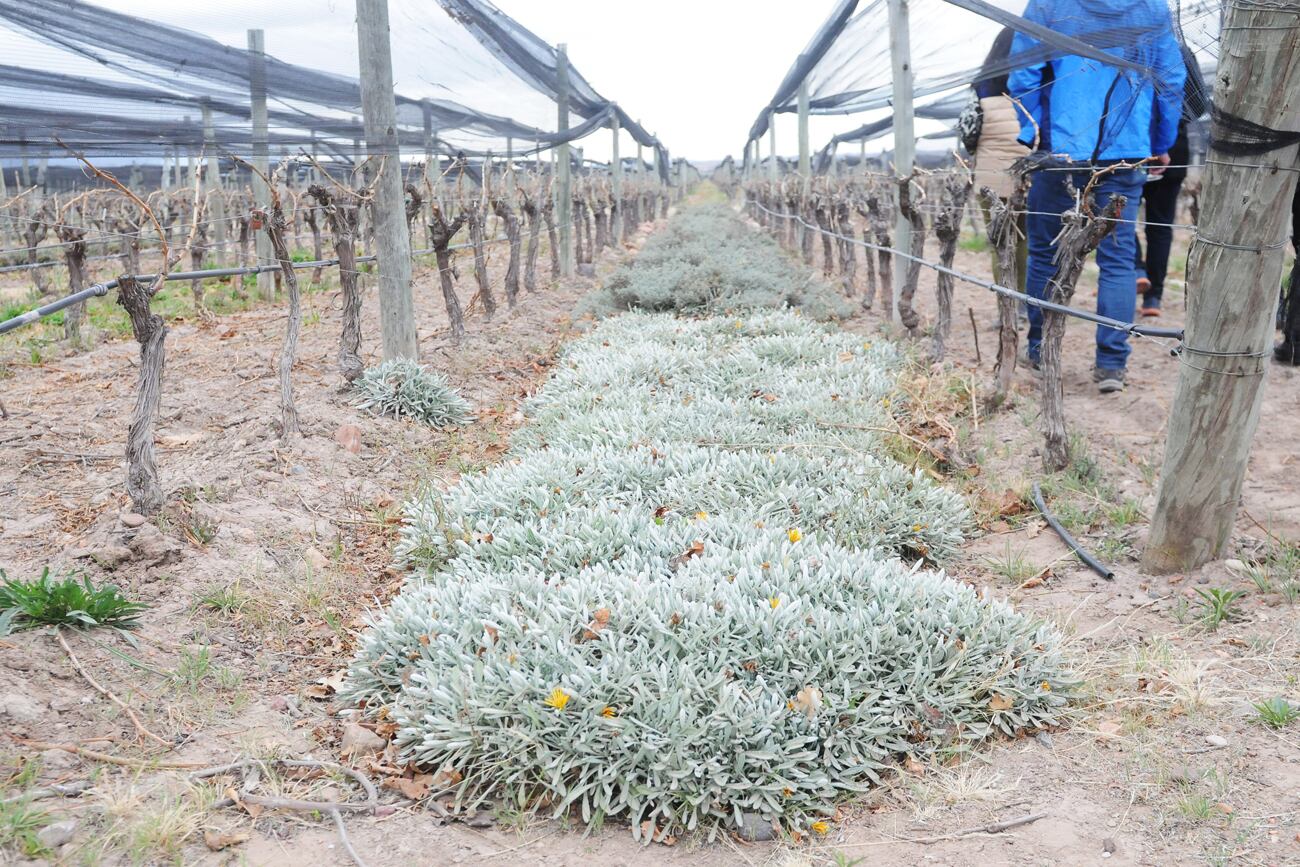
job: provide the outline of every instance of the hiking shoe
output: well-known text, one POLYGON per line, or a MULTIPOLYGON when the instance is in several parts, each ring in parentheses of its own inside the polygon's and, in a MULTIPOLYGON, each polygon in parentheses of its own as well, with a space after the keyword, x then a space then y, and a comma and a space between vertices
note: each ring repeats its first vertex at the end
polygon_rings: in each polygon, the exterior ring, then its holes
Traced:
POLYGON ((1020 352, 1017 359, 1019 365, 1028 368, 1033 376, 1040 377, 1042 373, 1041 357, 1031 356, 1026 349, 1020 352))
POLYGON ((1098 386, 1100 392, 1104 394, 1123 391, 1125 387, 1126 369, 1122 368, 1114 369, 1094 368, 1093 373, 1093 380, 1098 386))
POLYGON ((1274 346, 1273 354, 1275 361, 1282 364, 1294 366, 1300 366, 1300 339, 1293 339, 1289 338, 1274 346))
POLYGON ((1154 318, 1161 316, 1161 309, 1157 306, 1143 306, 1140 311, 1140 312, 1143 317, 1154 318))
POLYGON ((1148 276, 1142 276, 1137 278, 1136 285, 1136 292, 1139 296, 1145 294, 1151 287, 1151 282, 1148 276))

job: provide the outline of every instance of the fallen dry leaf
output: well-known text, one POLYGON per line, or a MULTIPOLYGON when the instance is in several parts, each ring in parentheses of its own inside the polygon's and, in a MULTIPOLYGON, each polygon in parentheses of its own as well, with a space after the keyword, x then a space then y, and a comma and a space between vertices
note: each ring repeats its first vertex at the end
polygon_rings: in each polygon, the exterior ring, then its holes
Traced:
POLYGON ((995 711, 1004 711, 1009 710, 1013 705, 1013 701, 1008 697, 1000 694, 996 694, 989 700, 989 709, 995 711))
POLYGON ((417 774, 414 778, 398 777, 388 777, 381 782, 381 787, 395 791, 407 798, 418 801, 426 797, 430 791, 432 779, 432 774, 417 774))
POLYGON ((794 702, 795 708, 803 712, 810 719, 814 717, 822 705, 822 692, 815 687, 807 686, 797 692, 794 702))
POLYGON ((1119 735, 1121 730, 1121 725, 1119 721, 1115 720, 1105 720, 1098 724, 1097 730, 1102 735, 1110 737, 1115 737, 1119 735))
POLYGON ((250 834, 245 832, 219 832, 209 829, 204 831, 203 837, 205 845, 212 851, 216 852, 244 842, 250 839, 250 834))
POLYGON ((463 779, 463 774, 457 770, 448 767, 444 767, 431 776, 430 784, 432 788, 439 790, 447 789, 460 783, 463 779))
POLYGON ((641 823, 641 832, 648 839, 654 842, 667 846, 675 845, 677 838, 667 833, 666 829, 658 828, 653 822, 646 820, 641 823))
POLYGON ((592 613, 592 619, 583 631, 583 640, 593 640, 597 638, 599 634, 609 623, 611 612, 610 608, 602 608, 592 613))
POLYGON ((1009 517, 1025 513, 1028 509, 1022 497, 1015 490, 1008 489, 1000 497, 998 503, 998 514, 1004 517, 1009 517))

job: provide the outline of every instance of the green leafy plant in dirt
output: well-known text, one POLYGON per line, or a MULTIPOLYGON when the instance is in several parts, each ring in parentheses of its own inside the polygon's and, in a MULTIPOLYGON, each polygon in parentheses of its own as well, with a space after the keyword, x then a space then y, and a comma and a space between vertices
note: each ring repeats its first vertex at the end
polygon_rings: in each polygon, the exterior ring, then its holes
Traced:
POLYGON ((634 834, 735 828, 748 813, 804 833, 833 815, 838 801, 872 788, 902 755, 945 755, 984 739, 1058 724, 1079 683, 1062 657, 1058 632, 921 564, 940 562, 957 550, 972 517, 959 496, 888 458, 883 445, 900 357, 893 347, 825 328, 791 311, 685 320, 662 314, 631 313, 608 320, 567 348, 547 385, 524 408, 531 422, 515 433, 508 460, 445 491, 427 491, 408 504, 400 552, 420 573, 367 630, 341 694, 398 724, 397 742, 406 759, 462 775, 452 794, 465 809, 503 801, 528 814, 542 810, 596 826, 613 817, 629 822, 634 834))
POLYGON ((1207 630, 1216 630, 1225 622, 1236 619, 1240 616, 1241 612, 1236 603, 1246 595, 1243 591, 1221 588, 1195 589, 1198 597, 1196 604, 1198 620, 1207 630))
POLYGON ((0 634, 48 625, 82 628, 103 627, 122 629, 134 629, 147 606, 128 600, 115 585, 96 586, 87 578, 76 579, 75 575, 53 580, 47 567, 37 580, 11 580, 0 570, 0 630, 0 634))
POLYGON ((0 802, 0 853, 7 849, 15 852, 27 858, 37 858, 47 854, 46 848, 39 839, 39 832, 52 821, 49 814, 35 807, 29 801, 21 800, 0 802))
POLYGON ((1258 721, 1273 728, 1281 728, 1290 724, 1300 718, 1300 706, 1293 705, 1286 699, 1282 697, 1274 697, 1265 701, 1254 703, 1258 721))
POLYGON ((824 319, 848 316, 853 308, 834 290, 784 253, 773 240, 752 230, 726 205, 708 204, 688 207, 663 229, 652 236, 634 260, 617 271, 599 291, 585 298, 578 311, 606 315, 629 310, 704 312, 720 313, 786 306, 797 307, 813 318, 824 319))
POLYGON ((434 427, 450 427, 463 425, 471 419, 471 406, 448 383, 442 375, 427 369, 410 359, 393 359, 365 371, 353 384, 357 394, 356 406, 382 416, 391 415, 398 418, 409 418, 434 427))

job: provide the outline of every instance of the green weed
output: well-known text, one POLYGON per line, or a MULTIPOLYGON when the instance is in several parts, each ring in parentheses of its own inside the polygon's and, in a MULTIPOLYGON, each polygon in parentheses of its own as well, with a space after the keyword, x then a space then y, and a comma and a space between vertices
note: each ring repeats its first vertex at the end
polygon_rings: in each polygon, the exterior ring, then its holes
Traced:
POLYGON ((1292 705, 1287 699, 1280 697, 1276 697, 1254 704, 1258 721, 1274 728, 1282 728, 1300 718, 1300 706, 1292 705))
POLYGON ((1199 599, 1196 603, 1198 611, 1198 620, 1209 630, 1217 630, 1222 623, 1239 618, 1241 612, 1235 603, 1245 595, 1244 591, 1219 588, 1195 589, 1199 599))
POLYGON ((53 582, 47 567, 38 580, 30 581, 9 579, 0 569, 0 634, 48 625, 82 628, 105 627, 120 629, 134 629, 147 606, 127 600, 115 585, 109 584, 97 587, 87 578, 77 579, 71 576, 53 582))

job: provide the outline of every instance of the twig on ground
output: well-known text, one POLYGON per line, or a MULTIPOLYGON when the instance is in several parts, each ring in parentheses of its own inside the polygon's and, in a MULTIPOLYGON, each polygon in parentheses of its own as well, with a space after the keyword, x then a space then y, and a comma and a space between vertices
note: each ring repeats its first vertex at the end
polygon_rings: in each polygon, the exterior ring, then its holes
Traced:
POLYGON ((116 756, 87 749, 73 744, 49 742, 15 738, 16 743, 42 751, 51 750, 59 750, 75 754, 98 761, 121 766, 161 770, 190 770, 202 767, 200 763, 162 762, 146 759, 137 759, 116 756))
POLYGON ((976 835, 996 835, 1011 829, 1035 822, 1050 814, 1045 811, 960 830, 947 834, 916 838, 899 838, 858 843, 839 844, 836 848, 846 848, 904 844, 917 845, 928 845, 976 835))
POLYGON ((19 802, 26 802, 57 797, 78 797, 92 787, 91 781, 77 781, 72 783, 62 784, 57 784, 46 787, 29 790, 14 796, 0 799, 0 805, 4 805, 19 802))
POLYGON ((95 690, 121 708, 128 716, 139 733, 170 749, 174 744, 155 734, 146 727, 129 705, 128 705, 109 690, 96 681, 82 665, 64 638, 62 629, 56 629, 55 633, 57 641, 69 658, 73 666, 77 671, 95 690))
POLYGON ((335 809, 330 811, 341 843, 344 849, 358 867, 366 867, 366 864, 353 847, 348 836, 343 818, 339 810, 335 809))

